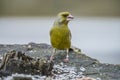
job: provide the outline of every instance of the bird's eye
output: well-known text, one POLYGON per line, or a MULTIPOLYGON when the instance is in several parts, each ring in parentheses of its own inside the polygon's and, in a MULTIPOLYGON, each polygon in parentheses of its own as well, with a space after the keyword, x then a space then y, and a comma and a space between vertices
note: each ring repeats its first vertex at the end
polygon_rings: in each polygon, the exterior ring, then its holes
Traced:
POLYGON ((64 14, 61 16, 67 17, 68 15, 69 14, 64 14))

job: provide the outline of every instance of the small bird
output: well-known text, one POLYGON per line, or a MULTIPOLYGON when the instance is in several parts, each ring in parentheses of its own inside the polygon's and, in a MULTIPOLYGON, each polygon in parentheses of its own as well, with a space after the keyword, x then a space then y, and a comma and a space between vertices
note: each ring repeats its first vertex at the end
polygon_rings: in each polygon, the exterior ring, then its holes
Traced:
POLYGON ((69 60, 69 57, 68 52, 69 54, 69 49, 71 46, 71 33, 69 28, 68 27, 69 20, 70 22, 74 17, 68 12, 60 12, 59 14, 58 12, 57 18, 54 23, 53 26, 50 31, 50 38, 51 44, 53 48, 53 52, 50 58, 50 61, 54 60, 53 59, 54 54, 56 53, 56 49, 61 50, 67 50, 66 59, 63 60, 66 62, 70 61, 69 60))

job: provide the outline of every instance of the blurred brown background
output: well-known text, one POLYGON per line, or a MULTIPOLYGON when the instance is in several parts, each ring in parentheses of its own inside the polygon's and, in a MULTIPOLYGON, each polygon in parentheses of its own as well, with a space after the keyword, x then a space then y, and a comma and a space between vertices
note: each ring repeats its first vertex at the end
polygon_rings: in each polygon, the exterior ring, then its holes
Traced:
POLYGON ((85 54, 89 56, 99 60, 101 62, 107 63, 120 64, 120 57, 119 59, 120 53, 120 0, 0 0, 0 44, 25 44, 30 42, 41 43, 46 43, 50 44, 49 35, 49 31, 53 24, 54 20, 54 19, 59 12, 64 11, 69 11, 75 18, 74 20, 70 22, 69 27, 72 33, 72 45, 77 47, 81 49, 85 54))
POLYGON ((68 11, 75 15, 80 16, 109 16, 107 17, 114 16, 120 16, 120 0, 0 0, 0 16, 52 16, 57 14, 58 12, 63 11, 68 11))

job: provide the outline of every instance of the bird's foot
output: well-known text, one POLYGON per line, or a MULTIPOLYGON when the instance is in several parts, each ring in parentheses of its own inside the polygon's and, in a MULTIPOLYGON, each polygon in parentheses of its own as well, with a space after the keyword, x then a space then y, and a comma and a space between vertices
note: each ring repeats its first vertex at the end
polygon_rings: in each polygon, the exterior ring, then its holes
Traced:
POLYGON ((68 63, 69 62, 69 58, 67 58, 63 60, 64 62, 68 63))
POLYGON ((54 59, 54 57, 52 55, 50 58, 50 61, 53 61, 54 59))

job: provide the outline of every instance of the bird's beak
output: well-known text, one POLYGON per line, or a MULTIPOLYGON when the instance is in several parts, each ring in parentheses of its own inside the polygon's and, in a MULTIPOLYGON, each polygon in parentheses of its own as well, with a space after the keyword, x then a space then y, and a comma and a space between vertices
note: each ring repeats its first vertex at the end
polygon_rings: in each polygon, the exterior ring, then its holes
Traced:
POLYGON ((74 19, 74 16, 72 16, 71 14, 67 16, 67 21, 72 21, 70 20, 74 19))

